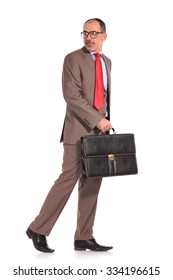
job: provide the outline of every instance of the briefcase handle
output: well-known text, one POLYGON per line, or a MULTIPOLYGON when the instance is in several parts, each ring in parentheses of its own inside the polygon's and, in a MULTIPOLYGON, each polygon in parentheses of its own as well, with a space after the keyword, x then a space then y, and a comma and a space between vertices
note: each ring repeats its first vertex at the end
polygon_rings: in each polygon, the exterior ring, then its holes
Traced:
POLYGON ((117 134, 117 133, 114 128, 110 129, 113 131, 113 134, 117 134))
MULTIPOLYGON (((113 134, 117 134, 114 128, 110 129, 112 130, 113 134)), ((102 131, 100 131, 99 135, 102 135, 102 131)))

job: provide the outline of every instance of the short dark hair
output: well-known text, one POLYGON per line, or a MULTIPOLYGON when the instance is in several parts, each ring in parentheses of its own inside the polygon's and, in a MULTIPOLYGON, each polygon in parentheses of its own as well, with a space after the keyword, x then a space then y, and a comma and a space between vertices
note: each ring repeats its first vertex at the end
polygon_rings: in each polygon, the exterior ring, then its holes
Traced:
POLYGON ((90 18, 92 19, 88 19, 84 24, 84 25, 89 22, 94 21, 98 21, 100 25, 101 29, 102 32, 106 32, 106 25, 105 24, 101 19, 97 18, 90 18))

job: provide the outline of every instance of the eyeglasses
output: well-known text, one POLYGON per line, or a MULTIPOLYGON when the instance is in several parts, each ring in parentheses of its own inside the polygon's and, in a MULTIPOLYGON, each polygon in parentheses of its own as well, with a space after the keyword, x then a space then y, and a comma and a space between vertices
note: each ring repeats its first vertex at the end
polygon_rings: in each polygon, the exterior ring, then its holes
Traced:
POLYGON ((90 35, 91 38, 94 39, 98 37, 98 34, 102 34, 105 32, 101 32, 93 31, 89 32, 83 31, 82 33, 81 31, 81 35, 83 39, 85 39, 90 35))

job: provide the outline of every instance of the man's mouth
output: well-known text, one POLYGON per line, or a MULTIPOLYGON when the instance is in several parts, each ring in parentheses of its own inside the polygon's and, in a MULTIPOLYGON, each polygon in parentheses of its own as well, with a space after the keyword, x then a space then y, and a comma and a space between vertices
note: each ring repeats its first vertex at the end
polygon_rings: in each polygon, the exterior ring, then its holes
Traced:
POLYGON ((94 43, 89 41, 85 43, 87 44, 85 45, 94 45, 94 43))

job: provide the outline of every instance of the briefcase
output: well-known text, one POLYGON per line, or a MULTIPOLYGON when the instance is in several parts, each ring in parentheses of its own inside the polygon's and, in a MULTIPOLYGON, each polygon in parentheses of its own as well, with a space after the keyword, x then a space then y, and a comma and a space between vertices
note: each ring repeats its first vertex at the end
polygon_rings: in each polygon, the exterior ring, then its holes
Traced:
POLYGON ((81 137, 82 164, 83 172, 85 176, 89 178, 100 177, 104 177, 124 175, 130 175, 138 173, 137 161, 136 156, 136 151, 134 134, 130 133, 126 134, 114 134, 107 135, 97 135, 85 136, 81 137))

